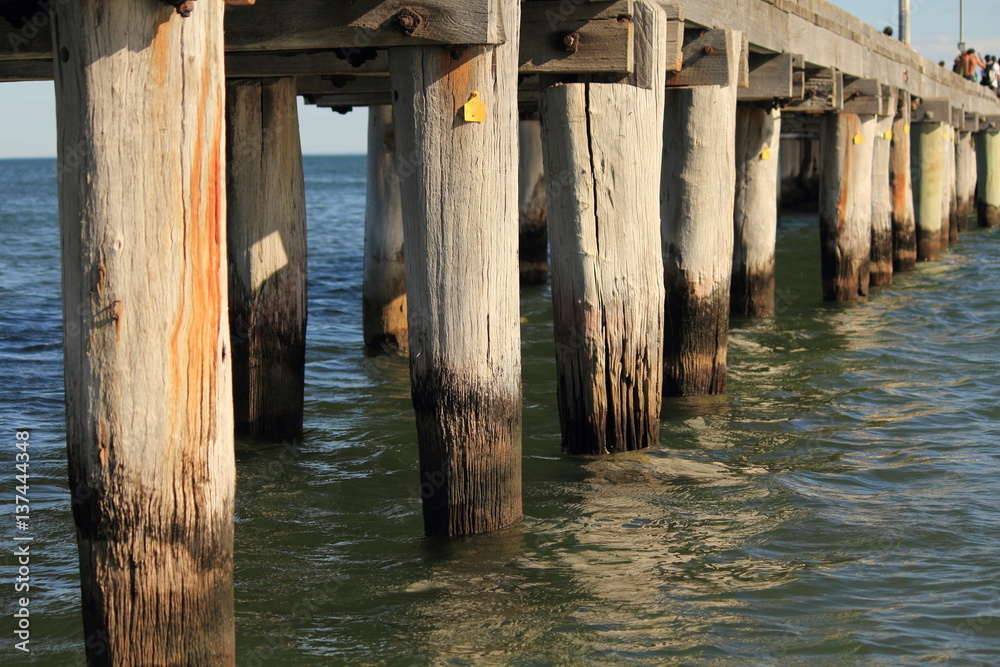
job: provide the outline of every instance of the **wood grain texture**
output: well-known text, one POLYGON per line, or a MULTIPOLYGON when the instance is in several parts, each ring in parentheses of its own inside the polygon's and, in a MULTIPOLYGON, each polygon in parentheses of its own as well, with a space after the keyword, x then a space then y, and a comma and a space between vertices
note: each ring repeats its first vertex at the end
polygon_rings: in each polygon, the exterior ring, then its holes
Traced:
POLYGON ((941 251, 947 250, 952 242, 957 241, 957 220, 955 208, 956 204, 956 166, 955 133, 954 129, 950 124, 946 124, 942 131, 943 151, 944 191, 942 201, 941 251))
POLYGON ((892 223, 893 207, 890 174, 891 150, 891 134, 894 118, 891 114, 877 117, 873 140, 871 203, 871 233, 870 284, 874 286, 892 285, 893 267, 893 238, 892 223))
POLYGON ((975 148, 973 133, 969 131, 964 131, 957 134, 956 151, 956 204, 957 228, 959 232, 968 231, 969 221, 974 212, 975 191, 976 185, 975 148))
POLYGON ((519 237, 518 246, 520 285, 535 285, 544 284, 548 278, 547 198, 546 197, 541 130, 540 120, 519 120, 518 144, 519 148, 518 171, 519 206, 519 237))
POLYGON ((1000 132, 994 130, 977 132, 976 139, 977 177, 976 204, 979 227, 993 227, 1000 226, 1000 132))
POLYGON ((731 272, 732 268, 735 173, 736 94, 742 37, 738 32, 726 31, 726 47, 730 85, 666 89, 661 202, 662 244, 666 290, 665 312, 664 393, 669 396, 721 393, 725 391, 731 272))
POLYGON ((303 420, 307 301, 306 232, 305 194, 298 126, 294 77, 274 79, 230 79, 227 83, 227 175, 230 327, 232 334, 233 391, 236 434, 275 440, 291 438, 301 432, 303 420))
POLYGON ((939 122, 914 123, 911 127, 911 172, 912 176, 917 240, 917 259, 921 261, 938 259, 941 251, 942 203, 944 196, 944 146, 941 137, 944 124, 939 122))
POLYGON ((749 87, 738 89, 738 101, 750 101, 755 100, 768 101, 778 98, 793 98, 793 79, 792 54, 766 54, 750 53, 748 58, 749 78, 749 87))
POLYGON ((192 17, 183 20, 168 5, 142 0, 84 0, 62 4, 55 20, 59 187, 69 479, 79 552, 83 619, 89 665, 235 664, 232 570, 235 467, 227 292, 225 140, 222 3, 202 3, 192 17))
POLYGON ((659 192, 664 92, 661 82, 665 74, 665 15, 656 4, 640 1, 633 6, 638 52, 635 77, 628 83, 577 83, 556 85, 542 90, 541 107, 552 251, 552 292, 555 329, 559 408, 563 449, 572 453, 600 454, 645 448, 658 443, 662 385, 663 303, 662 262, 659 249, 659 192))
POLYGON ((775 315, 774 280, 776 235, 778 215, 778 173, 780 142, 781 110, 752 106, 741 106, 737 108, 736 125, 736 183, 734 213, 734 235, 730 311, 734 316, 769 317, 775 315))
POLYGON ((900 93, 898 112, 893 121, 892 130, 893 136, 890 149, 890 177, 892 204, 893 265, 894 273, 912 270, 915 266, 917 257, 916 227, 913 189, 911 177, 910 96, 905 91, 900 93))
POLYGON ((571 73, 575 72, 630 73, 633 66, 632 21, 622 19, 630 15, 631 2, 624 0, 608 2, 565 2, 561 0, 527 2, 522 5, 522 22, 520 42, 520 72, 525 73, 571 73), (578 39, 575 49, 568 51, 562 40, 567 34, 576 34, 578 39))
POLYGON ((425 529, 430 535, 458 535, 485 532, 513 524, 521 519, 521 391, 517 254, 517 31, 520 3, 515 0, 501 0, 503 24, 508 27, 507 44, 452 50, 430 47, 399 48, 389 52, 404 228, 412 390, 417 422, 425 529), (465 122, 463 108, 475 90, 487 108, 485 122, 465 122))
POLYGON ((369 108, 363 281, 362 292, 363 338, 370 351, 407 354, 409 349, 403 224, 400 186, 397 165, 397 145, 391 105, 382 105, 369 108))
POLYGON ((870 282, 871 214, 872 163, 876 117, 871 115, 861 116, 848 113, 827 114, 822 118, 820 135, 821 151, 820 221, 821 255, 824 299, 828 301, 853 301, 866 299, 870 282))

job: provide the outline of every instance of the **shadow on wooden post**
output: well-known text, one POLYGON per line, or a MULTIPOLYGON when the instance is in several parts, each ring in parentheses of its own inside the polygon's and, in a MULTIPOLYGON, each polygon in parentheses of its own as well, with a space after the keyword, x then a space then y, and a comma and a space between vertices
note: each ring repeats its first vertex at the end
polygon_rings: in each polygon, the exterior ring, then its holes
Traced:
POLYGON ((658 443, 662 385, 663 303, 662 262, 659 251, 659 193, 667 24, 663 10, 652 2, 635 2, 633 19, 638 46, 636 72, 624 83, 558 83, 542 90, 540 99, 552 249, 552 290, 562 447, 570 453, 600 454, 644 448, 658 443))
POLYGON ((515 523, 521 519, 521 385, 517 251, 517 79, 520 3, 516 0, 502 0, 499 6, 507 41, 504 45, 462 47, 419 46, 390 48, 390 68, 403 215, 412 390, 418 433, 425 531, 431 535, 447 536, 487 532, 515 523), (483 107, 464 106, 477 98, 483 107))
POLYGON ((235 469, 227 285, 223 3, 201 3, 191 18, 178 17, 171 6, 143 0, 62 2, 54 16, 60 225, 62 245, 65 381, 69 482, 79 550, 84 635, 89 665, 234 665, 235 646, 233 603, 233 512, 235 469))
POLYGON ((537 120, 519 120, 519 173, 518 177, 519 197, 519 241, 518 245, 520 285, 543 285, 548 277, 547 203, 542 150, 541 123, 537 120))
POLYGON ((294 76, 274 79, 231 79, 227 81, 228 242, 230 263, 230 326, 232 334, 233 388, 236 435, 272 440, 290 439, 301 432, 303 424, 307 305, 306 224, 304 180, 299 135, 294 76))

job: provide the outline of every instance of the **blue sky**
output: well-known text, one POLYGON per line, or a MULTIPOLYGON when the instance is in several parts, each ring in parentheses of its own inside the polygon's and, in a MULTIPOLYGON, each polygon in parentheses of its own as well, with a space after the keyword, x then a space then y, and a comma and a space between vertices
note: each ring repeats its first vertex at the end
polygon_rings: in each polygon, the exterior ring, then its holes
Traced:
MULTIPOLYGON (((0 157, 53 157, 56 147, 53 91, 51 82, 5 83, 0 88, 0 157)), ((367 113, 363 108, 342 116, 328 110, 305 106, 300 102, 300 129, 304 154, 356 154, 365 152, 367 113)), ((912 47, 933 61, 945 60, 950 64, 956 54, 959 31, 959 0, 911 0, 912 47)), ((1000 0, 965 0, 965 41, 980 53, 1000 54, 1000 0)), ((835 0, 834 4, 877 27, 897 24, 898 0, 835 0)))

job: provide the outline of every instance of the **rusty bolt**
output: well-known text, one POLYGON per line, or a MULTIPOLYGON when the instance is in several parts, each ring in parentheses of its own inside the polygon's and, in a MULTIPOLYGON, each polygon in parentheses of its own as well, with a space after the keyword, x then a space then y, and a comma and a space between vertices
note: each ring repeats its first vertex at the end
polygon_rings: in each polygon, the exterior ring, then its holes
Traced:
POLYGON ((925 114, 925 118, 928 120, 934 120, 936 114, 932 111, 927 111, 925 114))
POLYGON ((396 14, 395 23, 397 27, 404 35, 409 37, 414 35, 423 22, 423 18, 411 9, 405 7, 396 14))
POLYGON ((333 87, 339 89, 343 88, 351 81, 355 80, 356 77, 349 75, 330 75, 323 78, 329 81, 333 87))
POLYGON ((706 45, 702 51, 707 55, 725 55, 725 51, 721 51, 716 49, 711 45, 706 45))
POLYGON ((562 39, 562 44, 563 50, 569 53, 576 53, 578 50, 580 42, 580 34, 577 32, 573 32, 565 35, 562 39))

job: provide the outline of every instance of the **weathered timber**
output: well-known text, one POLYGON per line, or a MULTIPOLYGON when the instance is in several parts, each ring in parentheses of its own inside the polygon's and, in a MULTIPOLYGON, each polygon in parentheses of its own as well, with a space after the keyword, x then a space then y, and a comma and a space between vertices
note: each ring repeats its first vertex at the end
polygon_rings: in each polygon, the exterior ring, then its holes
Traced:
POLYGON ((911 170, 912 176, 917 239, 917 260, 938 260, 941 251, 942 207, 942 200, 944 196, 944 143, 941 137, 944 125, 940 122, 913 123, 911 133, 911 170))
POLYGON ((844 102, 843 111, 863 115, 881 115, 883 111, 883 104, 882 85, 875 79, 851 78, 845 78, 843 92, 844 102))
POLYGON ((667 73, 666 82, 667 87, 708 86, 738 86, 741 69, 745 74, 748 52, 743 49, 741 32, 740 40, 734 47, 727 42, 729 32, 722 30, 711 30, 701 33, 683 46, 683 64, 680 70, 667 73), (734 56, 737 60, 737 70, 729 71, 728 62, 734 56), (735 47, 735 53, 726 52, 735 47))
POLYGON ((402 208, 397 160, 397 148, 392 107, 387 104, 369 108, 363 279, 362 292, 363 337, 369 351, 406 354, 409 350, 402 208))
POLYGON ((525 73, 570 73, 574 72, 627 73, 633 68, 632 28, 630 22, 624 18, 630 15, 631 1, 569 3, 556 0, 523 3, 522 19, 520 72, 525 73))
MULTIPOLYGON (((873 140, 871 203, 871 241, 870 264, 870 286, 891 285, 893 272, 893 235, 892 226, 893 208, 890 175, 892 129, 894 117, 889 114, 877 117, 873 140)), ((891 103, 895 105, 894 98, 891 103)))
POLYGON ((956 141, 956 206, 957 228, 959 232, 967 231, 970 219, 974 211, 974 205, 976 178, 975 159, 975 149, 973 135, 971 131, 964 131, 957 134, 956 141))
POLYGON ((521 517, 521 397, 517 255, 517 52, 520 3, 515 0, 497 2, 508 37, 506 44, 451 50, 434 47, 399 48, 389 52, 398 156, 409 166, 400 173, 405 248, 412 391, 417 425, 425 531, 431 535, 458 535, 486 532, 516 523, 521 517), (462 108, 476 92, 486 109, 483 122, 466 121, 462 108))
POLYGON ((808 69, 805 74, 805 87, 799 99, 785 106, 784 111, 789 112, 825 112, 843 110, 844 104, 843 73, 835 68, 808 69))
POLYGON ((911 123, 918 123, 927 122, 932 123, 950 123, 952 111, 951 102, 949 98, 916 98, 916 105, 913 109, 911 115, 911 123))
POLYGON ((892 201, 893 272, 911 271, 915 266, 917 256, 916 243, 916 228, 913 187, 911 178, 910 101, 909 93, 902 91, 899 97, 898 114, 893 120, 890 163, 890 174, 892 201))
POLYGON ((67 439, 69 482, 78 547, 87 663, 93 665, 234 665, 235 659, 233 600, 233 510, 235 471, 227 284, 225 134, 222 3, 204 3, 186 20, 165 4, 140 0, 83 0, 61 4, 54 20, 58 138, 67 439))
POLYGON ((727 29, 724 49, 730 84, 667 89, 665 104, 661 214, 666 300, 664 368, 664 391, 666 395, 693 395, 725 392, 733 238, 733 213, 735 193, 735 107, 742 34, 727 29))
POLYGON ((292 438, 302 430, 307 307, 306 232, 305 196, 294 79, 287 77, 275 79, 232 79, 227 82, 227 168, 228 218, 227 235, 230 264, 229 318, 232 339, 233 393, 236 434, 268 439, 292 438))
POLYGON ((993 129, 986 131, 980 131, 976 136, 977 179, 976 204, 979 227, 993 227, 1000 226, 1000 131, 993 129))
POLYGON ((635 1, 633 18, 638 46, 635 75, 626 83, 574 83, 553 85, 542 91, 541 108, 552 252, 552 290, 562 447, 572 453, 601 454, 649 447, 658 443, 662 389, 662 361, 664 300, 663 267, 659 247, 659 165, 662 147, 666 17, 655 2, 635 1))
POLYGON ((774 280, 776 231, 778 215, 778 174, 781 115, 780 110, 753 106, 739 106, 736 112, 736 182, 734 213, 734 238, 730 309, 732 315, 756 317, 769 317, 775 315, 774 280))
POLYGON ((525 285, 544 284, 548 277, 548 255, 547 204, 540 120, 526 119, 519 121, 518 144, 519 148, 518 175, 519 203, 519 230, 518 251, 520 284, 525 285))
POLYGON ((956 206, 956 165, 955 132, 951 125, 947 124, 943 128, 942 137, 944 152, 944 192, 942 202, 942 228, 941 251, 947 250, 951 242, 957 241, 958 236, 956 206))
POLYGON ((792 99, 795 95, 793 88, 793 54, 784 53, 778 54, 768 54, 750 53, 748 58, 749 78, 749 87, 738 89, 738 101, 770 101, 776 99, 792 99))
POLYGON ((327 49, 320 51, 239 52, 226 54, 226 76, 232 78, 296 76, 329 76, 333 75, 359 77, 364 76, 388 76, 388 54, 384 51, 377 51, 371 54, 374 58, 355 64, 350 63, 342 49, 327 49))
POLYGON ((870 278, 872 161, 876 120, 875 116, 841 113, 825 115, 821 122, 821 179, 819 211, 821 238, 821 256, 824 299, 828 301, 853 301, 867 299, 870 278))

